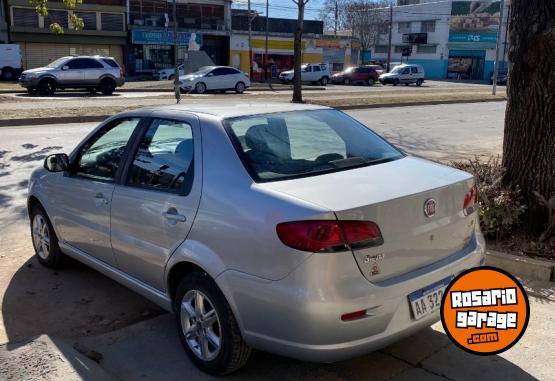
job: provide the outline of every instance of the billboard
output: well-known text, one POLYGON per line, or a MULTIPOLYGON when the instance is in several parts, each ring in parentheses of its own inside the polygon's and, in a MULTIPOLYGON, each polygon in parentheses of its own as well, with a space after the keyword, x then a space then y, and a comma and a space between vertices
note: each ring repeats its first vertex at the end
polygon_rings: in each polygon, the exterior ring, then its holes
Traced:
MULTIPOLYGON (((144 29, 131 29, 131 40, 133 44, 160 45, 174 45, 174 36, 173 31, 144 29)), ((189 46, 189 50, 197 50, 202 44, 203 39, 201 34, 186 32, 177 32, 177 45, 182 45, 189 46)))
POLYGON ((500 1, 452 1, 449 40, 451 42, 460 42, 471 43, 475 42, 496 43, 497 37, 497 32, 500 22, 500 1))

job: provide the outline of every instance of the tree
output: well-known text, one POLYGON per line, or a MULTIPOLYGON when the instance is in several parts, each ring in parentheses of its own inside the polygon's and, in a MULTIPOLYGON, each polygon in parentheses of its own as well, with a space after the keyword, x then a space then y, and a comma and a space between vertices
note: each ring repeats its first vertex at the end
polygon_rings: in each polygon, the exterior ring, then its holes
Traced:
POLYGON ((334 35, 338 31, 346 28, 345 11, 345 5, 350 0, 325 0, 321 7, 320 17, 324 24, 324 29, 328 31, 334 31, 334 35))
POLYGON ((373 0, 348 0, 344 7, 346 27, 352 31, 352 35, 360 40, 361 50, 367 50, 377 43, 380 35, 387 32, 387 10, 384 8, 389 5, 389 1, 381 0, 377 1, 373 0))
MULTIPOLYGON (((35 6, 35 9, 38 14, 44 17, 48 16, 48 5, 47 7, 48 0, 29 0, 31 4, 35 6)), ((72 26, 76 30, 80 30, 84 28, 84 23, 82 19, 72 12, 70 16, 69 20, 72 26)), ((68 10, 74 10, 78 4, 82 4, 82 0, 63 0, 64 4, 68 10)), ((59 23, 55 22, 49 25, 49 29, 56 34, 60 34, 64 33, 63 27, 59 23)))
POLYGON ((303 103, 302 92, 301 66, 302 62, 302 38, 305 6, 311 0, 292 0, 298 6, 298 15, 294 38, 294 66, 293 89, 293 94, 292 103, 303 103))
POLYGON ((509 21, 510 28, 509 37, 509 59, 511 63, 507 93, 508 97, 504 135, 503 156, 503 164, 506 169, 504 178, 505 182, 519 186, 528 206, 525 228, 531 233, 537 234, 546 226, 548 214, 546 208, 538 204, 538 199, 533 192, 537 192, 547 199, 555 195, 555 69, 555 1, 535 0, 512 0, 509 21))

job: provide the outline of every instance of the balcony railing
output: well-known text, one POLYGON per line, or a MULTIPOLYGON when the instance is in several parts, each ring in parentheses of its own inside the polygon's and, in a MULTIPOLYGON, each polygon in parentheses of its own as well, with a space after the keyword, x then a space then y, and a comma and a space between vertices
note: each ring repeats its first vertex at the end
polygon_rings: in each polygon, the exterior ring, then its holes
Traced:
MULTIPOLYGON (((225 22, 222 18, 206 17, 197 18, 191 17, 179 17, 178 15, 177 20, 178 22, 177 27, 187 29, 211 30, 222 31, 227 31, 225 22)), ((165 15, 149 15, 141 14, 143 15, 130 14, 130 23, 134 26, 159 27, 173 27, 173 22, 171 16, 166 17, 165 15)))

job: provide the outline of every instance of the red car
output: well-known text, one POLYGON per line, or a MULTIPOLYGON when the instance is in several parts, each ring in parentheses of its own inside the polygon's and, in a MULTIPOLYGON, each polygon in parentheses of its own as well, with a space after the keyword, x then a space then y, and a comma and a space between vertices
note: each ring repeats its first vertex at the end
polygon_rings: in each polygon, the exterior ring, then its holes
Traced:
POLYGON ((348 85, 361 83, 373 86, 378 79, 379 75, 375 69, 369 66, 361 66, 357 67, 351 67, 339 73, 334 74, 331 79, 334 84, 341 84, 348 85))

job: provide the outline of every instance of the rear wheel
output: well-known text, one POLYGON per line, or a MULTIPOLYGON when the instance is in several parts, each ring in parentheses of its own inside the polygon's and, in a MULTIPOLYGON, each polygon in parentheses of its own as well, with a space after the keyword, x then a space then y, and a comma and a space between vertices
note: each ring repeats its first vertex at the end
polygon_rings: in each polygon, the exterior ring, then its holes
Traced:
POLYGON ((252 350, 242 339, 239 328, 232 311, 224 296, 212 279, 205 272, 195 272, 186 276, 178 286, 174 303, 174 307, 179 337, 186 352, 191 361, 203 371, 213 375, 224 375, 236 371, 246 363, 252 350))
POLYGON ((169 76, 168 79, 168 80, 173 81, 175 77, 175 75, 173 74, 169 76))
POLYGON ((202 82, 200 82, 195 85, 195 89, 198 94, 202 94, 206 93, 207 87, 206 89, 206 85, 202 82))
POLYGON ((64 255, 62 254, 58 245, 58 240, 55 232, 45 211, 39 204, 33 207, 31 214, 31 228, 32 242, 37 258, 42 265, 51 268, 58 268, 62 264, 64 255))
POLYGON ((236 93, 241 94, 245 91, 246 86, 245 85, 243 82, 238 82, 235 87, 235 89, 236 93))
POLYGON ((395 79, 393 82, 393 86, 398 86, 399 84, 399 79, 395 79))
POLYGON ((115 91, 116 85, 115 81, 113 79, 109 78, 106 78, 102 79, 99 85, 99 89, 102 94, 105 95, 111 95, 115 91))
POLYGON ((15 79, 15 72, 12 68, 6 67, 8 68, 3 68, 2 71, 1 78, 4 80, 9 81, 15 79))
POLYGON ((37 87, 38 88, 38 92, 42 95, 52 95, 55 93, 56 87, 56 83, 53 79, 49 78, 45 78, 40 81, 37 87))
POLYGON ((419 88, 423 83, 423 80, 422 79, 418 79, 416 83, 416 84, 419 88))

